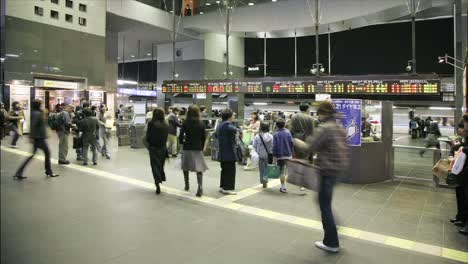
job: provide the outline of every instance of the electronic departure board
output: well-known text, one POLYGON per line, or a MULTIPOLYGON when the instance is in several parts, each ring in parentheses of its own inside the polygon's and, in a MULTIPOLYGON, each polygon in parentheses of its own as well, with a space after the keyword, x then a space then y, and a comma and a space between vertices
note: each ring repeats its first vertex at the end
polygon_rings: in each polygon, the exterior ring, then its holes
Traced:
POLYGON ((348 82, 346 85, 346 89, 347 93, 354 94, 354 93, 361 94, 387 94, 388 92, 388 85, 389 84, 384 81, 380 80, 355 80, 348 82))
MULTIPOLYGON (((301 78, 297 79, 292 78, 283 80, 278 78, 242 80, 209 80, 164 82, 162 89, 163 93, 187 93, 191 94, 202 93, 261 93, 284 94, 346 94, 395 95, 440 95, 440 80, 436 78, 431 79, 423 78, 385 78, 385 76, 378 76, 381 78, 363 78, 370 76, 365 76, 361 79, 357 76, 353 76, 348 79, 340 77, 301 78)), ((429 76, 434 78, 434 75, 429 76)))
POLYGON ((306 84, 301 81, 280 81, 276 82, 265 82, 263 83, 264 91, 267 93, 305 93, 307 92, 306 88, 306 84))

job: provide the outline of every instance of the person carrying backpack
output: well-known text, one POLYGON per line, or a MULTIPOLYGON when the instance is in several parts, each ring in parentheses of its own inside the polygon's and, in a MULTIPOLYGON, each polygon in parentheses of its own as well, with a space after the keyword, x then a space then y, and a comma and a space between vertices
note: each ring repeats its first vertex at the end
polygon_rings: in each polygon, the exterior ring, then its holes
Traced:
POLYGON ((322 102, 317 111, 319 116, 320 124, 314 135, 307 138, 306 142, 296 139, 294 142, 296 147, 312 153, 317 153, 317 165, 320 169, 320 189, 318 195, 324 232, 324 237, 323 241, 316 242, 315 246, 323 250, 335 253, 339 252, 339 241, 335 222, 332 210, 332 196, 337 177, 346 169, 349 163, 349 157, 348 148, 346 142, 346 133, 344 128, 336 122, 336 117, 334 108, 330 100, 322 102))
POLYGON ((267 165, 272 163, 273 136, 269 132, 269 124, 262 122, 260 126, 260 132, 256 135, 253 143, 253 147, 259 157, 259 163, 260 183, 263 184, 263 188, 267 188, 268 179, 266 173, 267 165))

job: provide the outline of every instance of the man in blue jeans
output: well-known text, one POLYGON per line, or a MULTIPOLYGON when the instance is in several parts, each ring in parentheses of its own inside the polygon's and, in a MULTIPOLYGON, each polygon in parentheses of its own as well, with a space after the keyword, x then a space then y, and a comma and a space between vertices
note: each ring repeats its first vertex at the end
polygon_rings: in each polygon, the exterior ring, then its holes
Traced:
POLYGON ((320 206, 323 228, 325 233, 323 241, 316 242, 315 246, 328 252, 337 253, 339 250, 339 241, 335 222, 332 210, 332 199, 334 186, 337 178, 347 167, 349 163, 348 148, 346 142, 346 134, 344 128, 336 122, 335 109, 330 101, 324 101, 319 107, 317 111, 319 117, 320 123, 319 127, 313 136, 308 137, 305 142, 295 139, 294 143, 296 147, 309 152, 317 153, 317 165, 320 169, 320 176, 321 180, 318 198, 320 206))

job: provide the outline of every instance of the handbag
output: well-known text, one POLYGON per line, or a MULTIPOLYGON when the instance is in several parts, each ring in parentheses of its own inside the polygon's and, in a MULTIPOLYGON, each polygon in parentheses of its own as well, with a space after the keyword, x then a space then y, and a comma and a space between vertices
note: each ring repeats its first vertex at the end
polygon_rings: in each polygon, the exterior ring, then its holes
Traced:
POLYGON ((450 171, 450 161, 446 159, 440 159, 437 163, 432 169, 433 175, 434 175, 443 180, 446 180, 450 171))
POLYGON ((449 185, 458 185, 459 183, 458 179, 458 175, 451 173, 450 173, 447 175, 446 182, 449 185))
POLYGON ((304 162, 297 160, 288 160, 288 176, 287 181, 288 183, 303 187, 310 190, 316 191, 320 190, 321 177, 320 175, 319 168, 314 165, 304 162))
POLYGON ((73 137, 73 149, 78 149, 83 147, 83 141, 81 137, 73 137))
POLYGON ((245 148, 243 141, 238 137, 236 137, 236 141, 235 150, 236 158, 238 162, 242 162, 244 158, 245 148))
POLYGON ((266 151, 268 155, 268 164, 272 164, 273 162, 273 154, 269 153, 268 150, 268 149, 263 139, 262 135, 259 134, 259 136, 266 151))
POLYGON ((182 154, 183 156, 182 152, 176 159, 175 161, 174 168, 177 169, 181 170, 182 168, 182 154))
POLYGON ((279 166, 275 164, 268 164, 266 168, 266 175, 268 179, 276 179, 280 178, 281 171, 279 166))

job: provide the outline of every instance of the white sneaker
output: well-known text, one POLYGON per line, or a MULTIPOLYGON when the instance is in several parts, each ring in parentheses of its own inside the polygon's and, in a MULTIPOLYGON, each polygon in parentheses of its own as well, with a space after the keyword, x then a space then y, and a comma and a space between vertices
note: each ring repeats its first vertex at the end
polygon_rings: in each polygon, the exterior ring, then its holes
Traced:
POLYGON ((237 193, 233 191, 225 190, 223 190, 223 193, 227 195, 237 195, 237 193))
POLYGON ((325 245, 324 245, 322 241, 319 241, 315 243, 315 246, 320 249, 333 253, 338 253, 339 251, 339 247, 329 247, 325 245))
POLYGON ((10 148, 18 148, 18 146, 16 145, 10 145, 10 148))

